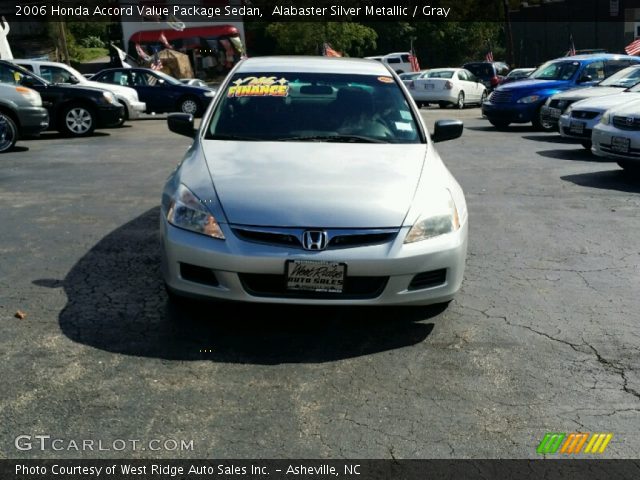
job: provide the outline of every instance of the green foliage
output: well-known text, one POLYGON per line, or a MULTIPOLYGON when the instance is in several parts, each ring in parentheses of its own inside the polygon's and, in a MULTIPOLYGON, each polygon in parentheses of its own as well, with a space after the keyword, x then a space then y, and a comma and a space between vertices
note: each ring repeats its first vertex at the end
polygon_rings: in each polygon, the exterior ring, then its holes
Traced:
POLYGON ((80 42, 80 45, 85 48, 103 48, 105 47, 105 43, 98 37, 94 36, 87 36, 89 37, 82 38, 80 42))
POLYGON ((340 22, 284 22, 270 24, 266 29, 266 35, 275 40, 275 47, 276 53, 285 54, 303 54, 312 55, 320 53, 324 41, 328 43, 335 49, 347 56, 359 57, 376 46, 377 34, 373 29, 358 23, 340 22))

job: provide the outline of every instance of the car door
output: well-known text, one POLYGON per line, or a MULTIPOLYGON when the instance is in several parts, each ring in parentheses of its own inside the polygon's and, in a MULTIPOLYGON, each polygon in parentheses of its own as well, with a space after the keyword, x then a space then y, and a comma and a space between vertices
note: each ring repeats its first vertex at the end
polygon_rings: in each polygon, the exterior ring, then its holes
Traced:
POLYGON ((187 88, 182 85, 172 85, 168 83, 158 75, 151 71, 136 71, 135 81, 138 84, 141 101, 147 101, 147 110, 159 113, 176 111, 177 103, 183 88, 187 88), (149 100, 142 100, 143 96, 149 100))
POLYGON ((604 60, 597 60, 591 62, 587 64, 579 74, 577 82, 579 86, 584 87, 588 86, 592 86, 596 84, 605 79, 604 60))
POLYGON ((469 81, 466 74, 465 70, 458 70, 455 75, 457 79, 456 81, 459 85, 461 90, 464 92, 466 101, 469 102, 477 101, 476 86, 469 81))
POLYGON ((469 88, 474 88, 475 98, 478 102, 482 97, 483 93, 485 92, 486 88, 482 82, 474 74, 467 70, 464 70, 466 74, 467 80, 470 83, 474 86, 469 88))

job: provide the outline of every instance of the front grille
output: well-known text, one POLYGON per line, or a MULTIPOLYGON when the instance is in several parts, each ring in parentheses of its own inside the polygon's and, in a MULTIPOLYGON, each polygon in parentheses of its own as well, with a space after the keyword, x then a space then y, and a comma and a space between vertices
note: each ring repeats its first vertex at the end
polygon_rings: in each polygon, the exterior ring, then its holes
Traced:
POLYGON ((575 137, 581 137, 588 138, 590 139, 592 134, 592 130, 588 129, 584 129, 582 134, 579 134, 575 132, 573 132, 567 127, 563 127, 563 132, 567 135, 575 137))
POLYGON ((634 131, 640 130, 640 118, 633 117, 613 116, 613 125, 618 128, 623 130, 627 130, 634 131))
POLYGON ((491 95, 489 100, 493 103, 510 103, 512 99, 512 93, 504 91, 494 90, 491 95))
POLYGON ((573 110, 571 114, 572 119, 573 118, 580 119, 584 119, 588 120, 593 119, 598 116, 598 112, 587 111, 577 110, 573 110))
POLYGON ((219 284, 217 278, 212 270, 207 268, 185 263, 180 263, 180 275, 185 280, 211 286, 218 286, 219 284))
POLYGON ((415 275, 410 284, 408 289, 411 291, 429 288, 441 285, 445 283, 446 279, 446 268, 437 270, 425 272, 415 275))
POLYGON ((247 241, 277 245, 281 245, 301 248, 302 246, 299 238, 293 234, 244 229, 238 228, 234 228, 233 231, 242 239, 247 241))
POLYGON ((344 289, 342 293, 321 292, 289 291, 286 287, 286 276, 281 274, 255 274, 239 273, 239 277, 245 291, 250 295, 260 297, 296 298, 305 299, 334 299, 338 300, 351 299, 370 299, 375 298, 382 294, 389 278, 388 276, 374 277, 346 277, 344 285, 344 289))
MULTIPOLYGON (((352 248, 373 245, 378 245, 392 241, 396 236, 400 229, 394 228, 392 229, 377 229, 365 230, 361 229, 345 230, 331 229, 327 230, 328 241, 326 249, 352 248)), ((241 226, 234 226, 233 231, 240 239, 251 242, 258 243, 283 246, 302 249, 303 247, 302 238, 305 230, 296 228, 259 227, 241 226)))

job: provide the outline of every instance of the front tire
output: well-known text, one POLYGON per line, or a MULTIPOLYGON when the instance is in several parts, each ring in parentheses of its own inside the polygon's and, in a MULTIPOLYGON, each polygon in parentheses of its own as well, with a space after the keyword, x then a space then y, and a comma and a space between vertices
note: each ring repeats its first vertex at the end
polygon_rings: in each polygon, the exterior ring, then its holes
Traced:
POLYGON ((91 109, 83 105, 74 104, 64 108, 60 116, 60 122, 59 131, 66 135, 76 137, 88 136, 96 129, 96 120, 95 115, 91 109))
POLYGON ((18 139, 18 130, 16 125, 12 118, 7 115, 7 114, 0 112, 0 153, 4 153, 9 151, 13 149, 18 139))
POLYGON ((190 114, 194 116, 194 117, 200 115, 201 109, 200 102, 196 98, 192 97, 186 97, 179 102, 178 109, 180 112, 190 114))
POLYGON ((627 172, 637 175, 640 174, 640 164, 636 162, 622 161, 617 161, 618 165, 627 172))
POLYGON ((553 132, 557 130, 557 125, 542 118, 542 112, 540 107, 537 111, 532 122, 535 129, 540 131, 547 132, 553 132))
POLYGON ((122 102, 118 102, 123 106, 124 112, 123 110, 123 115, 119 122, 113 126, 116 128, 122 127, 124 124, 129 118, 128 110, 126 104, 122 102))
POLYGON ((442 102, 438 102, 439 108, 441 109, 445 109, 447 108, 449 104, 446 102, 440 101, 442 102))
POLYGON ((456 101, 455 107, 460 110, 464 109, 465 105, 465 95, 463 91, 461 91, 458 96, 457 103, 456 101))
POLYGON ((482 94, 479 105, 482 106, 483 102, 484 104, 486 100, 488 95, 486 89, 482 94))

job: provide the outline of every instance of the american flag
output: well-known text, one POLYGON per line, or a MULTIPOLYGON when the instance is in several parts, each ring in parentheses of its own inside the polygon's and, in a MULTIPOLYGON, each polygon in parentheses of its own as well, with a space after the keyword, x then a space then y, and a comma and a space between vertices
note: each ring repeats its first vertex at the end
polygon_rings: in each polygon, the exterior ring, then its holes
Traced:
POLYGON ((163 65, 156 49, 154 53, 150 66, 151 69, 157 71, 162 69, 163 65))
POLYGON ((334 57, 342 57, 341 53, 333 49, 328 43, 324 43, 323 46, 323 56, 334 57))
POLYGON ((569 40, 569 49, 567 52, 566 56, 574 56, 576 55, 576 51, 574 43, 573 37, 574 36, 570 35, 569 40))
POLYGON ((625 52, 629 55, 638 55, 640 52, 640 38, 638 38, 631 43, 627 46, 625 48, 625 52))
POLYGON ((412 69, 413 72, 419 72, 420 70, 420 66, 416 55, 414 50, 412 49, 410 54, 409 59, 412 69))
POLYGON ((485 60, 488 62, 494 62, 493 52, 490 49, 485 56, 485 60))

